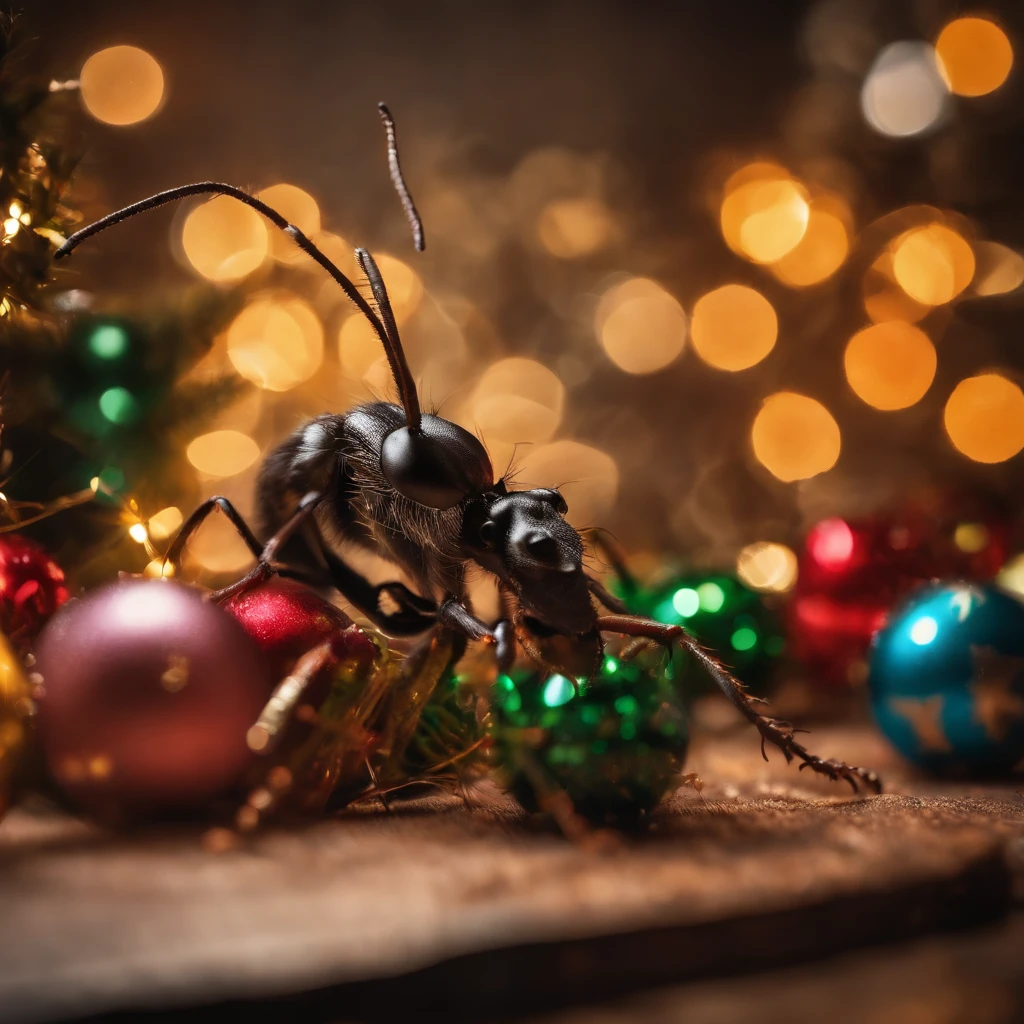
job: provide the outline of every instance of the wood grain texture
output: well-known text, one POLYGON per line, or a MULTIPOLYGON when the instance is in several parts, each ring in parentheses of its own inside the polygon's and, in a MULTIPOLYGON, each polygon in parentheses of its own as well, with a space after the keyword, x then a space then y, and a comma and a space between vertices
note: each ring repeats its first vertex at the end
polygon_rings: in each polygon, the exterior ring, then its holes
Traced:
MULTIPOLYGON (((1024 837, 1024 802, 1011 787, 983 790, 902 783, 897 793, 859 800, 775 762, 766 768, 744 733, 695 750, 693 760, 709 781, 702 797, 684 789, 659 810, 649 832, 604 855, 584 853, 541 824, 527 820, 500 793, 480 789, 471 810, 450 797, 411 801, 390 815, 371 810, 263 835, 224 855, 206 853, 195 829, 112 837, 69 818, 17 811, 0 828, 0 1020, 14 1021, 67 1019, 108 1012, 207 1007, 210 1019, 220 1019, 228 1000, 252 1019, 407 1019, 411 1003, 422 1018, 473 1019, 561 1005, 675 980, 770 967, 921 932, 992 921, 1009 907, 1012 875, 1007 866, 1024 837)), ((856 735, 822 740, 856 745, 856 735)))

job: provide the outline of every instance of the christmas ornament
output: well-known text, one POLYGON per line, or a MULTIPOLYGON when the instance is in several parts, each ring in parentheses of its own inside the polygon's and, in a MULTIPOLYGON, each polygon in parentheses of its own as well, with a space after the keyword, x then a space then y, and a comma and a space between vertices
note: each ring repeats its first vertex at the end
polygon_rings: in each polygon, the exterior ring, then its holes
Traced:
POLYGON ((563 675, 500 676, 493 689, 490 729, 501 780, 526 809, 534 810, 561 792, 568 796, 576 812, 595 824, 624 825, 643 817, 678 781, 688 743, 687 716, 665 671, 606 657, 601 669, 591 679, 578 679, 576 684, 563 675))
POLYGON ((69 597, 63 572, 42 546, 17 533, 0 534, 0 629, 19 652, 26 653, 39 631, 50 617, 69 597))
MULTIPOLYGON (((753 692, 764 692, 785 645, 780 621, 761 596, 733 576, 722 573, 690 573, 649 588, 633 582, 619 583, 617 592, 632 613, 647 616, 666 624, 683 626, 705 646, 715 651, 753 692)), ((672 675, 687 693, 710 688, 706 675, 685 652, 676 649, 672 661, 672 675)))
POLYGON ((0 634, 0 820, 10 805, 19 769, 26 751, 28 737, 25 723, 30 713, 31 705, 29 685, 22 670, 20 659, 4 637, 0 634))
POLYGON ((815 680, 831 686, 847 686, 864 682, 868 646, 897 600, 925 582, 940 577, 990 578, 1006 560, 1011 530, 1009 519, 981 509, 976 502, 933 496, 926 504, 923 499, 895 513, 854 520, 834 518, 821 521, 808 532, 799 561, 799 575, 787 613, 788 638, 791 652, 803 663, 815 680))
POLYGON ((934 772, 951 775, 1024 771, 1024 604, 992 585, 944 582, 918 591, 897 610, 875 640, 871 654, 869 685, 874 713, 883 732, 907 758, 934 772))
POLYGON ((165 811, 195 810, 233 785, 251 759, 245 736, 263 708, 274 684, 257 646, 228 614, 186 586, 162 580, 130 580, 96 590, 69 604, 47 625, 36 646, 36 669, 40 675, 38 726, 43 755, 51 776, 68 795, 96 817, 115 820, 165 811))
POLYGON ((221 607, 233 616, 256 643, 267 659, 271 677, 275 680, 283 678, 300 657, 324 641, 345 633, 345 640, 338 652, 339 659, 359 661, 360 655, 367 666, 377 655, 377 648, 365 633, 357 627, 345 613, 303 584, 275 576, 265 582, 247 589, 223 602, 221 607))

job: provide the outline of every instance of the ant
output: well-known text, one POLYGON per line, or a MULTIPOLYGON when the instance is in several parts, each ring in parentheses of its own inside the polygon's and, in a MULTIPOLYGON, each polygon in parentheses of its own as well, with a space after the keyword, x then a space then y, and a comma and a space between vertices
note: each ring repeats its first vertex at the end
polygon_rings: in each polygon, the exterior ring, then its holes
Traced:
MULTIPOLYGON (((542 669, 575 678, 592 676, 602 661, 605 632, 635 638, 630 647, 677 644, 689 652, 761 736, 761 750, 767 740, 805 769, 880 792, 875 772, 814 755, 795 739, 793 725, 759 713, 760 702, 683 628, 634 615, 583 568, 584 540, 565 518, 566 502, 557 489, 510 490, 505 479, 496 479, 485 447, 471 432, 439 416, 422 411, 384 281, 370 252, 358 247, 354 253, 374 299, 372 306, 355 284, 298 229, 265 203, 234 186, 202 181, 168 190, 112 213, 71 235, 55 253, 55 260, 67 256, 85 239, 132 216, 181 198, 208 193, 228 195, 261 213, 329 273, 372 327, 383 344, 400 403, 369 402, 342 414, 324 414, 302 426, 266 457, 258 477, 256 500, 260 532, 272 538, 264 545, 224 497, 204 501, 184 525, 167 556, 173 562, 194 530, 217 508, 228 516, 259 561, 251 573, 213 597, 221 600, 279 572, 318 586, 333 586, 385 634, 394 637, 423 635, 426 647, 446 635, 492 644, 502 673, 512 665, 518 644, 542 669), (379 553, 406 572, 416 591, 397 581, 374 585, 343 560, 333 542, 342 538, 379 553), (466 567, 473 563, 495 576, 508 614, 492 626, 473 614, 466 589, 466 567)), ((401 172, 393 118, 381 103, 391 177, 412 229, 416 250, 425 248, 422 224, 401 172)))

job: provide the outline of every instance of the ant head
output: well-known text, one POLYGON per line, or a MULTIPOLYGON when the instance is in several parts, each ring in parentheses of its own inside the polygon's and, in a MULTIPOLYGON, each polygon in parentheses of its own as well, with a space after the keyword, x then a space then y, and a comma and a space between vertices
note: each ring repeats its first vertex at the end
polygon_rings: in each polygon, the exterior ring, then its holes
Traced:
POLYGON ((593 629, 595 618, 587 578, 583 570, 583 546, 580 536, 565 519, 566 504, 558 490, 541 489, 508 493, 500 486, 469 503, 464 519, 463 542, 466 554, 509 586, 519 599, 525 611, 542 625, 561 633, 580 634, 593 629))

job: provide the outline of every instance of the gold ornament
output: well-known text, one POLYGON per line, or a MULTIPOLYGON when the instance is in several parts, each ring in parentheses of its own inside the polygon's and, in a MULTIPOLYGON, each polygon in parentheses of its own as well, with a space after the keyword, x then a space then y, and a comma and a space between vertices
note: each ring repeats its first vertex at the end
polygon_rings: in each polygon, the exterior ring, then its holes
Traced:
POLYGON ((0 819, 4 816, 11 803, 17 774, 24 758, 28 743, 26 723, 31 707, 30 688, 19 659, 5 638, 0 633, 0 819))

